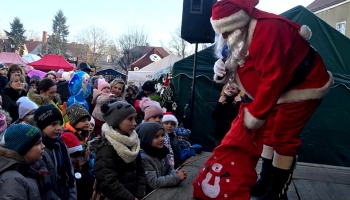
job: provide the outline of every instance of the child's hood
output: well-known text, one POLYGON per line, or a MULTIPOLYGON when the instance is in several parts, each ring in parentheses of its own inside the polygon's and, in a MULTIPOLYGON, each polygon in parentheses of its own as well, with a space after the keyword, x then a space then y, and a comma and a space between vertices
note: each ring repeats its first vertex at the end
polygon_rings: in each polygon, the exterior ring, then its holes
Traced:
POLYGON ((21 156, 16 152, 5 148, 0 146, 0 174, 6 171, 11 168, 15 165, 19 164, 20 163, 25 163, 25 162, 22 156, 21 156))

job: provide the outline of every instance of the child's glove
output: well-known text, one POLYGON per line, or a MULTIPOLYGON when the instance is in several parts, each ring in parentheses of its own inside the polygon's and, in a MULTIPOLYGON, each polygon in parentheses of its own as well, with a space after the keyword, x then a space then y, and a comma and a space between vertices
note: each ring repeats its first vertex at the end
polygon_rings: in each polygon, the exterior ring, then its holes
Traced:
POLYGON ((192 147, 196 153, 196 154, 200 154, 202 151, 202 146, 198 144, 194 144, 193 146, 192 144, 192 147))
POLYGON ((61 111, 63 117, 64 116, 66 115, 66 110, 67 104, 65 101, 62 105, 58 105, 58 107, 61 111))

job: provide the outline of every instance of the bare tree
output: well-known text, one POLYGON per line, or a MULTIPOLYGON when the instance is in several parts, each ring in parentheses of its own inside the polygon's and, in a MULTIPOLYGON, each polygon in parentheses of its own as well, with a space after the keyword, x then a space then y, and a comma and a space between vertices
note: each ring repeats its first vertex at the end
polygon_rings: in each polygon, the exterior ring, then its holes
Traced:
POLYGON ((71 54, 72 56, 77 57, 79 62, 85 62, 92 63, 92 59, 93 59, 92 55, 92 51, 91 50, 87 44, 79 44, 75 42, 72 42, 67 44, 68 50, 71 54))
POLYGON ((167 50, 168 52, 178 56, 182 58, 184 58, 192 54, 193 53, 193 49, 190 43, 187 42, 181 38, 181 28, 179 27, 174 31, 170 33, 171 37, 171 38, 167 45, 162 44, 162 41, 161 43, 163 48, 167 50))
POLYGON ((33 39, 35 41, 39 41, 41 40, 41 36, 39 32, 32 29, 28 29, 28 31, 27 29, 25 35, 27 39, 33 39))
POLYGON ((92 55, 92 58, 91 63, 96 66, 98 62, 103 55, 106 55, 107 49, 108 40, 109 36, 105 29, 97 27, 94 25, 84 29, 79 33, 75 36, 76 39, 79 43, 88 45, 90 47, 92 55))
POLYGON ((143 29, 145 28, 132 27, 134 28, 128 27, 122 34, 117 37, 117 43, 120 49, 122 54, 118 60, 118 64, 122 67, 123 70, 128 71, 128 67, 135 61, 145 54, 147 52, 145 52, 149 45, 149 41, 148 43, 149 38, 148 33, 143 29))
POLYGON ((106 51, 109 56, 110 56, 112 64, 113 63, 117 63, 119 58, 122 57, 122 53, 120 49, 118 48, 116 44, 113 40, 109 40, 107 44, 107 46, 106 51))

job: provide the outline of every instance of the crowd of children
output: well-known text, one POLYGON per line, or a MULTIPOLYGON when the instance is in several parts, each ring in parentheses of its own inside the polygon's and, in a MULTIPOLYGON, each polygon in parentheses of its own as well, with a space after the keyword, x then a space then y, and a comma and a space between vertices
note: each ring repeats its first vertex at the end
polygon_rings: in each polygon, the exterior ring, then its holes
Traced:
MULTIPOLYGON (((186 171, 180 168, 185 159, 181 147, 181 142, 176 134, 178 122, 175 116, 170 113, 165 113, 159 103, 145 96, 136 105, 130 104, 118 95, 126 87, 118 81, 109 83, 102 79, 98 79, 96 88, 93 93, 92 102, 94 106, 92 114, 81 105, 73 104, 66 108, 64 112, 58 106, 55 83, 49 77, 40 82, 35 89, 30 90, 27 96, 19 97, 15 104, 11 105, 18 111, 15 122, 11 123, 11 119, 8 113, 0 109, 0 198, 5 197, 9 199, 36 199, 40 200, 53 199, 69 200, 78 199, 84 200, 111 199, 132 200, 141 199, 156 188, 176 186, 186 179, 186 171), (141 124, 136 124, 137 110, 138 106, 143 114, 143 120, 141 124), (111 92, 111 84, 119 92, 115 93, 111 92)), ((151 84, 147 82, 147 87, 151 84)))

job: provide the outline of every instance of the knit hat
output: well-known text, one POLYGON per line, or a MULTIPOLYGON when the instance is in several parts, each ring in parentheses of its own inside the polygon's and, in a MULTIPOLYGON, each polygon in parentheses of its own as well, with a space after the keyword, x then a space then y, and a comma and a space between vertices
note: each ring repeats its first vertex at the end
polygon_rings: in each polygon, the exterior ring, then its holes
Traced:
POLYGON ((8 66, 4 63, 1 62, 0 65, 0 69, 8 69, 8 66))
POLYGON ((158 130, 163 129, 164 131, 164 127, 160 124, 155 122, 145 122, 138 125, 135 130, 137 133, 139 137, 141 145, 141 148, 146 147, 151 145, 152 141, 156 134, 158 130))
POLYGON ((71 77, 71 73, 69 72, 63 72, 62 75, 62 79, 68 82, 69 80, 70 82, 71 77))
POLYGON ((62 141, 64 142, 68 149, 68 153, 70 154, 74 153, 78 151, 83 151, 83 149, 78 138, 73 134, 69 132, 63 132, 62 135, 62 141))
POLYGON ((270 13, 265 12, 255 8, 255 7, 259 2, 259 0, 222 0, 215 3, 212 9, 212 16, 210 20, 214 30, 220 34, 232 32, 237 29, 244 27, 248 24, 251 18, 258 19, 278 19, 288 23, 289 24, 294 27, 298 30, 300 35, 305 39, 311 39, 311 30, 305 25, 301 26, 294 22, 281 16, 270 13))
POLYGON ((62 77, 64 70, 63 69, 59 69, 56 74, 56 76, 62 77))
POLYGON ((91 120, 91 116, 87 110, 81 105, 77 104, 72 104, 72 105, 68 107, 66 113, 68 117, 70 123, 73 127, 82 119, 87 117, 90 121, 91 120))
POLYGON ((110 104, 105 104, 101 106, 101 110, 103 114, 103 118, 106 123, 110 126, 114 128, 118 127, 121 122, 131 115, 136 113, 134 107, 127 103, 123 101, 117 101, 110 104))
POLYGON ((162 120, 163 123, 169 121, 174 122, 175 124, 175 129, 178 125, 178 121, 176 117, 170 112, 166 112, 163 117, 162 120))
POLYGON ((99 79, 98 82, 98 90, 101 91, 103 90, 101 89, 108 88, 106 87, 111 88, 109 83, 107 82, 103 79, 99 79))
POLYGON ((156 92, 155 91, 155 84, 151 81, 147 81, 143 84, 142 89, 142 90, 149 91, 152 93, 156 92))
POLYGON ((22 156, 26 154, 39 140, 41 137, 40 131, 35 127, 30 125, 24 124, 16 124, 9 126, 6 131, 4 136, 4 140, 5 148, 12 150, 18 153, 22 156))
POLYGON ((53 105, 51 104, 46 104, 48 105, 43 105, 41 106, 35 111, 34 116, 34 120, 38 128, 41 130, 45 129, 45 128, 53 122, 60 120, 62 125, 63 123, 63 118, 61 113, 59 109, 53 105))
POLYGON ((16 103, 17 103, 19 116, 19 119, 23 119, 28 113, 34 110, 38 109, 38 108, 37 104, 36 104, 27 97, 22 97, 18 99, 16 103))
POLYGON ((1 111, 0 113, 0 133, 6 130, 7 126, 6 117, 1 111))
POLYGON ((140 101, 140 105, 139 103, 141 109, 144 113, 144 120, 146 121, 150 118, 158 115, 163 116, 163 110, 158 102, 154 101, 149 98, 144 98, 140 101))

